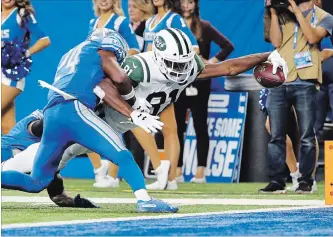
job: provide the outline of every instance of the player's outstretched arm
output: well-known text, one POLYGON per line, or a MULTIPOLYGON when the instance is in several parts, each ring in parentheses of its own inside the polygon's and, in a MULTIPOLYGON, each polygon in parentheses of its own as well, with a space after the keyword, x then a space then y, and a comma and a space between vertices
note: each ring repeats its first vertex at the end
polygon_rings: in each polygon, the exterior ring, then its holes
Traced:
POLYGON ((198 77, 198 79, 207 79, 222 76, 230 76, 237 75, 248 70, 261 63, 267 61, 269 54, 270 56, 270 51, 269 53, 254 54, 238 58, 228 60, 218 63, 210 64, 206 64, 204 69, 198 77))

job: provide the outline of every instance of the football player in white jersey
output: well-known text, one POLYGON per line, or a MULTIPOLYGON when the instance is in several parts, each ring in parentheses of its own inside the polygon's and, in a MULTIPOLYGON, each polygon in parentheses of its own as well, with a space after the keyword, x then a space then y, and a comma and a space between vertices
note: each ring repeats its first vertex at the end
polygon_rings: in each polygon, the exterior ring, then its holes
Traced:
MULTIPOLYGON (((132 81, 135 88, 135 92, 136 96, 142 99, 146 99, 152 106, 150 113, 154 115, 158 115, 171 104, 177 100, 181 92, 191 83, 197 79, 204 79, 225 76, 236 75, 248 70, 258 64, 267 60, 271 61, 275 68, 282 66, 286 76, 288 69, 286 63, 275 50, 271 55, 270 53, 256 54, 229 60, 214 64, 209 64, 205 65, 199 56, 194 52, 190 41, 186 34, 177 29, 170 28, 160 31, 156 36, 153 43, 151 51, 130 56, 125 59, 121 66, 132 81)), ((110 124, 116 124, 120 132, 123 132, 133 128, 133 125, 125 123, 124 117, 111 108, 105 107, 106 121, 110 124)), ((177 189, 177 182, 174 180, 168 182, 166 187, 158 181, 150 185, 147 185, 147 189, 177 189)), ((167 172, 161 164, 160 167, 154 167, 157 176, 162 175, 167 172)))

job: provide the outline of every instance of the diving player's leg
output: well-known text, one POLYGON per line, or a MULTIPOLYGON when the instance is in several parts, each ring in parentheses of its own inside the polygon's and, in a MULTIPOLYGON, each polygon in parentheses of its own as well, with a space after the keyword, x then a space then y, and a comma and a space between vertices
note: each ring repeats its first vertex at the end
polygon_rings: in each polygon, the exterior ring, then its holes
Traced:
POLYGON ((31 145, 30 145, 27 149, 22 151, 15 155, 11 158, 6 161, 2 162, 2 167, 1 171, 10 171, 8 170, 16 171, 24 173, 30 173, 32 169, 33 163, 40 143, 35 143, 31 145))
POLYGON ((64 152, 61 159, 58 169, 58 171, 62 170, 67 164, 68 162, 77 156, 84 154, 90 153, 91 151, 85 147, 77 143, 74 144, 69 146, 64 152))
POLYGON ((99 154, 119 166, 120 169, 123 169, 122 175, 123 177, 131 187, 138 201, 137 207, 137 211, 142 212, 175 212, 179 209, 168 204, 158 200, 151 199, 146 190, 142 173, 135 161, 131 153, 128 151, 123 143, 121 138, 118 133, 113 130, 107 123, 95 115, 93 111, 89 109, 79 102, 74 101, 77 113, 81 120, 76 122, 80 129, 73 135, 76 142, 99 154))
POLYGON ((172 103, 171 105, 166 108, 160 115, 160 119, 164 124, 162 132, 163 131, 165 152, 167 159, 169 159, 171 163, 171 166, 169 174, 169 180, 168 184, 167 189, 177 189, 177 184, 175 180, 176 174, 176 170, 177 168, 180 151, 180 146, 177 131, 177 125, 175 117, 174 106, 172 103))
POLYGON ((85 198, 82 198, 80 194, 78 194, 73 198, 65 189, 63 180, 58 171, 55 175, 54 178, 47 188, 47 191, 50 198, 54 203, 60 207, 64 207, 83 208, 99 208, 99 206, 98 206, 89 200, 85 198))
POLYGON ((79 102, 75 100, 75 104, 77 111, 78 115, 81 119, 80 124, 81 129, 74 136, 75 141, 80 144, 86 147, 90 150, 97 153, 103 157, 104 157, 120 167, 123 166, 127 170, 124 178, 129 184, 134 191, 141 189, 145 189, 144 179, 140 170, 134 160, 130 152, 126 148, 122 141, 121 137, 105 122, 97 116, 89 109, 79 102))
POLYGON ((27 192, 39 192, 46 188, 53 179, 64 151, 70 144, 69 140, 71 134, 67 132, 66 126, 70 127, 70 119, 67 118, 66 123, 61 123, 63 114, 70 114, 66 109, 62 109, 63 105, 59 105, 50 108, 45 111, 44 118, 44 130, 41 142, 34 161, 31 175, 29 175, 15 171, 6 171, 2 172, 2 187, 10 189, 19 190, 27 192))

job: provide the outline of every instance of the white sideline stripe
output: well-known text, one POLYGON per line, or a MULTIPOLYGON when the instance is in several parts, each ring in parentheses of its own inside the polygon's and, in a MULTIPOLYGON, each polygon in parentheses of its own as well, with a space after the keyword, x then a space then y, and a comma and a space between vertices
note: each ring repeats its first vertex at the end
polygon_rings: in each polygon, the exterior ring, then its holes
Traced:
POLYGON ((257 213, 268 212, 283 211, 298 210, 307 209, 328 208, 332 208, 332 206, 309 206, 305 207, 294 207, 274 208, 246 210, 239 210, 235 211, 235 210, 219 212, 196 213, 186 214, 167 214, 155 216, 144 216, 132 217, 112 218, 108 218, 94 219, 84 220, 62 221, 45 222, 35 223, 30 223, 12 224, 2 225, 2 229, 22 228, 31 227, 42 227, 53 226, 64 225, 83 224, 94 223, 107 222, 126 221, 139 220, 162 219, 174 218, 187 217, 199 216, 216 215, 227 214, 250 213, 257 213))
MULTIPOLYGON (((191 205, 242 205, 240 206, 247 205, 270 206, 324 206, 325 204, 324 200, 308 200, 270 199, 226 199, 220 198, 198 199, 186 198, 178 199, 170 198, 168 199, 162 199, 165 201, 172 204, 191 205)), ((2 196, 2 202, 30 203, 54 204, 48 197, 21 196, 20 196, 2 196)), ((87 198, 95 203, 104 204, 136 204, 136 198, 87 198)))

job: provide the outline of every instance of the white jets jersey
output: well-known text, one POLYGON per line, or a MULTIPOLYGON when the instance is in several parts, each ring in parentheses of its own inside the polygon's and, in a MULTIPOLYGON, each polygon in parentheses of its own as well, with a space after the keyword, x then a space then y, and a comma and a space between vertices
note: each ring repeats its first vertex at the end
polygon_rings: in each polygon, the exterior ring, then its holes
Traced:
MULTIPOLYGON (((177 100, 181 93, 189 84, 193 82, 204 68, 204 64, 200 57, 195 54, 194 66, 187 81, 183 84, 179 84, 170 80, 168 80, 164 74, 160 72, 159 68, 154 59, 154 55, 152 51, 127 57, 121 65, 124 70, 133 83, 135 89, 136 97, 145 98, 152 106, 152 110, 150 113, 153 115, 158 115, 168 106, 177 100)), ((125 117, 109 107, 105 112, 107 122, 112 124, 116 123, 118 128, 117 130, 122 132, 134 128, 124 120, 125 117), (123 117, 121 120, 120 117, 123 117)))
POLYGON ((195 55, 195 62, 189 78, 184 84, 179 84, 167 79, 165 75, 161 73, 154 59, 154 55, 152 51, 147 52, 127 57, 121 65, 130 79, 132 80, 134 85, 136 96, 140 98, 145 98, 153 107, 152 115, 157 115, 161 113, 166 107, 176 101, 183 90, 191 83, 196 79, 199 73, 203 70, 204 66, 202 61, 199 56, 195 55))

